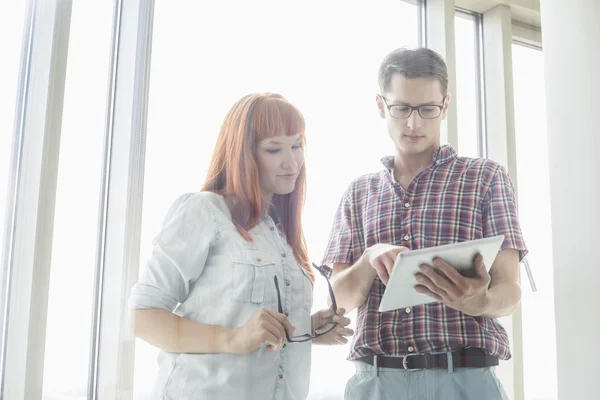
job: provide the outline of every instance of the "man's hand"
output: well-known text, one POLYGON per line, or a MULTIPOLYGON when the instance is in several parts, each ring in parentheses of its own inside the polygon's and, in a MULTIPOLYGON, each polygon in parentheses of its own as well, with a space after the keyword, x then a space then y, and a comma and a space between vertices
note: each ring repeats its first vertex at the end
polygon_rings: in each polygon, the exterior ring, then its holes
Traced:
POLYGON ((332 305, 328 309, 319 311, 312 315, 311 320, 313 329, 321 327, 327 323, 332 322, 336 322, 339 324, 330 332, 318 337, 313 340, 313 344, 334 345, 347 343, 347 336, 352 336, 354 333, 352 329, 346 327, 350 324, 351 320, 344 316, 345 311, 342 307, 337 309, 337 314, 334 314, 332 305))
POLYGON ((382 282, 387 286, 394 264, 399 253, 409 251, 408 247, 385 244, 377 244, 370 247, 365 251, 364 255, 372 268, 374 268, 382 282))
POLYGON ((450 307, 472 316, 479 316, 486 313, 489 303, 488 291, 491 280, 491 278, 483 262, 483 258, 479 253, 474 260, 474 265, 476 273, 476 278, 468 278, 463 276, 447 263, 439 258, 433 261, 437 269, 424 265, 420 266, 422 273, 416 274, 416 278, 419 283, 414 290, 420 293, 425 294, 437 300, 442 302, 450 307))

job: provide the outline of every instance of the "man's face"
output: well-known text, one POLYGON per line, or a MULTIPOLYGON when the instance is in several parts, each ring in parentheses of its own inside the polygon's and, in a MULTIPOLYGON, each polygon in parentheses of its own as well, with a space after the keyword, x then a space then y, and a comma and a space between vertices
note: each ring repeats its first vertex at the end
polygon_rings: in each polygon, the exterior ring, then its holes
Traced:
MULTIPOLYGON (((382 93, 383 98, 377 95, 377 103, 380 114, 386 121, 389 134, 398 152, 407 155, 417 155, 440 146, 440 131, 441 121, 445 119, 451 96, 446 97, 445 102, 439 81, 435 77, 419 78, 407 78, 400 74, 395 74, 392 78, 389 91, 382 93), (385 103, 389 106, 432 106, 422 108, 421 112, 426 117, 440 113, 434 118, 424 118, 414 109, 408 118, 395 118, 391 116, 385 103), (435 107, 444 105, 442 109, 435 107)), ((396 113, 403 109, 396 109, 396 113)))

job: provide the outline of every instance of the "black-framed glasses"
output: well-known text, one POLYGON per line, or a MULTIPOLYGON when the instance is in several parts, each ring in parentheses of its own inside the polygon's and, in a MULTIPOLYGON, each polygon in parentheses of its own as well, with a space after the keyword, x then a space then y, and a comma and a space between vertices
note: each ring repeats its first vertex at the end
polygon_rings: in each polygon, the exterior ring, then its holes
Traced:
MULTIPOLYGON (((290 337, 286 330, 286 338, 287 342, 305 342, 326 334, 332 331, 338 324, 337 322, 329 322, 309 333, 290 337)), ((332 287, 326 274, 322 268, 313 263, 312 262, 313 267, 323 275, 327 282, 334 315, 337 314, 337 305, 332 287)), ((280 291, 277 276, 274 276, 274 281, 277 293, 278 305, 278 312, 283 314, 280 291)))
POLYGON ((431 104, 427 104, 418 106, 402 105, 389 105, 386 100, 384 96, 380 95, 379 96, 382 100, 388 109, 389 113, 392 118, 399 119, 408 119, 416 109, 421 118, 426 119, 434 119, 440 116, 442 111, 445 104, 446 96, 442 101, 442 105, 431 104))

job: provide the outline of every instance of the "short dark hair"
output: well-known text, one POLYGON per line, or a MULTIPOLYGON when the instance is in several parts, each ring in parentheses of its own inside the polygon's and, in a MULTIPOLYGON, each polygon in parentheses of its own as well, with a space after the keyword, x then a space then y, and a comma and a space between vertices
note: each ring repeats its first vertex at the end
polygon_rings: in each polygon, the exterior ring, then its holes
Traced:
POLYGON ((398 73, 407 78, 416 78, 431 77, 436 78, 439 82, 442 90, 442 94, 446 97, 448 89, 448 75, 446 63, 440 55, 431 49, 423 47, 411 48, 402 47, 393 51, 386 56, 379 67, 378 82, 382 94, 389 91, 392 77, 394 74, 398 73))

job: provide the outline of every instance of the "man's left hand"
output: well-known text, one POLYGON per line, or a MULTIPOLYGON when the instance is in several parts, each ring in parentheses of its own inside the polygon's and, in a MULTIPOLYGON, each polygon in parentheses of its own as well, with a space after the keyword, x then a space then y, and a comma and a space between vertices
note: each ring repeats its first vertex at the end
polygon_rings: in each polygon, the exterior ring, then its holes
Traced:
POLYGON ((425 265, 420 266, 422 272, 415 275, 419 283, 415 289, 418 293, 425 294, 447 305, 468 315, 477 316, 484 314, 488 307, 489 302, 488 293, 491 278, 483 262, 483 258, 479 253, 474 260, 474 264, 476 275, 474 278, 463 277, 459 272, 443 260, 438 258, 434 260, 435 268, 425 265))

